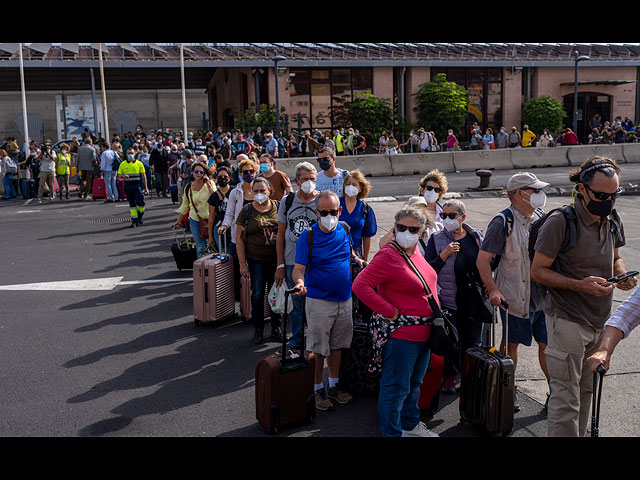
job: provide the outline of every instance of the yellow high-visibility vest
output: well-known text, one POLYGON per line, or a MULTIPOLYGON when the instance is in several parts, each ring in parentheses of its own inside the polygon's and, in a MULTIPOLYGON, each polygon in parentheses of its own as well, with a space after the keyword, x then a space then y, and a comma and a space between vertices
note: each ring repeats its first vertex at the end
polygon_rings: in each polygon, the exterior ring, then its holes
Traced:
POLYGON ((59 153, 57 154, 56 171, 57 175, 65 175, 70 173, 70 161, 71 157, 69 153, 65 154, 59 153))

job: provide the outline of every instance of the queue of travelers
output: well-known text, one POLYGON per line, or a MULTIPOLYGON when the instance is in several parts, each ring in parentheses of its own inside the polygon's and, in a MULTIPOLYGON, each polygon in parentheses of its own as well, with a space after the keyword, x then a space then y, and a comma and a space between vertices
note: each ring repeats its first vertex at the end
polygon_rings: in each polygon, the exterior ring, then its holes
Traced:
MULTIPOLYGON (((133 225, 141 225, 145 210, 144 195, 150 195, 153 177, 158 195, 165 196, 171 180, 181 184, 178 217, 173 227, 191 230, 199 256, 212 247, 232 253, 236 275, 234 294, 239 301, 239 278, 251 279, 253 344, 264 344, 264 293, 273 285, 299 288, 292 298, 288 347, 295 352, 304 349, 317 356, 314 387, 317 410, 326 411, 354 402, 352 394, 340 384, 341 351, 351 345, 353 330, 353 302, 357 299, 372 311, 370 321, 385 320, 390 326, 378 360, 381 373, 378 412, 382 436, 436 437, 421 420, 417 403, 421 384, 429 363, 430 318, 434 315, 421 280, 426 283, 461 335, 456 350, 445 356, 445 371, 441 388, 444 395, 457 393, 462 357, 468 347, 481 344, 484 326, 469 313, 471 281, 480 282, 491 306, 509 303, 509 317, 501 309, 501 321, 510 327, 503 346, 517 368, 519 346, 537 343, 539 365, 549 386, 546 408, 549 436, 584 436, 588 425, 592 388, 590 375, 600 364, 608 368, 614 348, 637 324, 622 323, 622 314, 610 315, 614 288, 629 291, 638 286, 635 276, 613 284, 606 279, 627 271, 619 248, 625 245, 624 227, 614 205, 620 193, 620 169, 614 160, 603 156, 591 157, 571 172, 572 204, 545 213, 547 184, 528 171, 515 174, 507 181, 508 207, 496 213, 485 229, 475 228, 463 201, 444 198, 449 186, 445 174, 433 169, 418 182, 417 191, 396 214, 392 228, 380 238, 378 253, 371 255, 371 241, 379 229, 373 206, 366 201, 371 186, 360 170, 347 171, 338 166, 340 154, 362 148, 355 131, 347 131, 346 141, 339 130, 327 147, 306 134, 302 154, 312 150, 321 171, 304 159, 296 165, 294 179, 277 170, 278 151, 266 134, 267 150, 252 150, 255 138, 236 137, 236 157, 223 149, 230 139, 219 130, 212 140, 219 148, 204 146, 200 137, 175 138, 162 132, 96 144, 88 135, 79 146, 62 145, 59 153, 52 150, 50 141, 30 146, 29 154, 14 171, 9 152, 0 149, 5 190, 10 198, 14 194, 12 178, 25 164, 37 180, 39 201, 48 193, 50 200, 68 198, 69 165, 78 165, 81 198, 90 199, 92 177, 104 176, 108 201, 121 201, 115 179, 124 179, 133 225), (574 243, 567 245, 568 226, 576 226, 574 243), (534 239, 531 226, 544 220, 534 239), (328 367, 328 384, 323 383, 324 361, 328 367), (408 266, 404 257, 410 258, 419 275, 408 266)), ((492 141, 500 149, 535 142, 535 135, 513 131, 504 138, 484 135, 478 142, 492 141)), ((281 341, 285 335, 279 315, 271 315, 270 340, 281 341)), ((618 311, 637 310, 637 291, 618 311)), ((423 130, 415 138, 416 149, 429 134, 423 130)), ((514 412, 520 410, 515 388, 514 412)))

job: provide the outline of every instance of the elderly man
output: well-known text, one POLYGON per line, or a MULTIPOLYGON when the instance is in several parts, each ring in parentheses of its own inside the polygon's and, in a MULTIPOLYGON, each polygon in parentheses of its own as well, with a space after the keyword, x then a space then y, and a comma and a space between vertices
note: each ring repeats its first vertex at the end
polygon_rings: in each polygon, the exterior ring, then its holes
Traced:
POLYGON ((94 169, 100 164, 92 141, 90 137, 86 137, 85 142, 77 149, 77 169, 81 178, 82 182, 79 189, 79 197, 88 200, 91 189, 94 169))
POLYGON ((353 333, 351 286, 351 242, 349 234, 338 221, 341 210, 339 198, 333 191, 325 190, 319 194, 316 200, 316 214, 319 221, 303 232, 297 243, 293 276, 295 287, 300 290, 293 295, 306 295, 305 311, 308 325, 307 349, 316 355, 314 387, 316 408, 323 411, 333 409, 332 399, 341 404, 350 403, 353 399, 350 394, 341 390, 339 382, 339 372, 341 360, 341 349, 350 347, 353 333), (324 359, 327 359, 329 374, 328 379, 329 387, 327 392, 323 382, 324 359))

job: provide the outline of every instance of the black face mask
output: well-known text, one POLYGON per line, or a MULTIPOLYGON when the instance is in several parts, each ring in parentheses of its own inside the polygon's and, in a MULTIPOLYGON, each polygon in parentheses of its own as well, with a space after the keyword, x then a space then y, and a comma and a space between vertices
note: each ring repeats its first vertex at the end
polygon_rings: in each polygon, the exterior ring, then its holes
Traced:
MULTIPOLYGON (((585 207, 592 215, 598 216, 604 218, 609 216, 615 206, 615 199, 610 199, 603 201, 594 201, 591 197, 585 207)), ((584 195, 578 194, 580 199, 584 200, 584 195)))
POLYGON ((230 182, 226 179, 225 179, 219 178, 221 179, 217 179, 217 185, 221 187, 225 187, 230 182))

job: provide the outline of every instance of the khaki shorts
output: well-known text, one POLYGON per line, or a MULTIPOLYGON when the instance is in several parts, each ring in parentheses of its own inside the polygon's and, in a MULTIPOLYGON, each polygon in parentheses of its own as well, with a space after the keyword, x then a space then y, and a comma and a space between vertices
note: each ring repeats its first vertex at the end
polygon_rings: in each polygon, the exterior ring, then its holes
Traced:
POLYGON ((330 351, 351 347, 353 332, 352 302, 351 298, 345 301, 339 302, 316 299, 306 297, 305 309, 308 327, 306 343, 306 349, 326 357, 330 356, 330 351))

